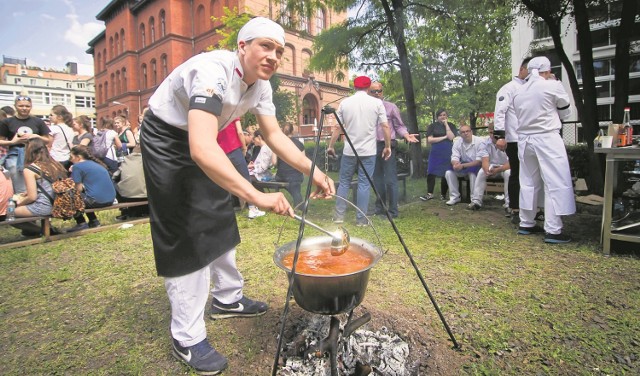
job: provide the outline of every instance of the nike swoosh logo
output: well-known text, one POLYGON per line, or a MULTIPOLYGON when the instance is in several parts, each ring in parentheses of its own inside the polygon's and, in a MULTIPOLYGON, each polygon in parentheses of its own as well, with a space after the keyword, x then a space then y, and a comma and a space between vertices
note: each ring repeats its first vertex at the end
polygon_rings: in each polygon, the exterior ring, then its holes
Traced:
POLYGON ((189 349, 186 355, 182 353, 182 352, 178 350, 179 355, 187 362, 189 362, 191 359, 192 355, 190 350, 189 349))
POLYGON ((215 305, 216 307, 216 308, 227 311, 234 312, 242 312, 244 311, 244 307, 242 303, 238 303, 238 307, 232 308, 226 308, 215 305))

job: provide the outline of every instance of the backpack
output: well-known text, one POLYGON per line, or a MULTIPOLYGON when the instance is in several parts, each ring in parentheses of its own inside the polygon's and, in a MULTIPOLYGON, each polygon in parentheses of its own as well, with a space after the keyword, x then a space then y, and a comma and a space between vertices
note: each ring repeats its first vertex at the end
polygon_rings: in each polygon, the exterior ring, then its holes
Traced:
POLYGON ((72 178, 67 178, 54 181, 45 175, 38 169, 31 166, 26 167, 51 183, 53 190, 55 193, 55 199, 51 197, 45 189, 37 183, 39 189, 49 200, 52 204, 52 211, 51 216, 55 218, 59 218, 66 220, 73 218, 77 215, 82 214, 85 208, 85 204, 80 192, 75 189, 75 183, 72 178))
POLYGON ((94 136, 93 141, 91 148, 92 155, 97 158, 101 159, 105 158, 110 148, 107 144, 106 136, 108 132, 106 131, 100 131, 94 136))

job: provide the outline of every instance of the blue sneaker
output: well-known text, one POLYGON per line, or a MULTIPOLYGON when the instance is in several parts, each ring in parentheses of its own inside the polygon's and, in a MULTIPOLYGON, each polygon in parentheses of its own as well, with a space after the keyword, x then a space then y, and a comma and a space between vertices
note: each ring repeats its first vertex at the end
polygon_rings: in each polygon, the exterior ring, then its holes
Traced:
POLYGON ((188 347, 183 347, 173 338, 173 356, 179 360, 193 368, 198 375, 217 375, 227 368, 227 359, 212 347, 206 338, 204 340, 195 345, 188 347))
POLYGON ((536 233, 543 233, 546 231, 537 225, 532 227, 527 227, 519 226, 518 234, 523 235, 528 235, 536 233))
POLYGON ((210 316, 211 319, 221 319, 235 317, 250 317, 259 316, 263 314, 267 311, 268 307, 267 303, 252 300, 246 297, 243 297, 237 302, 230 304, 224 304, 220 302, 214 297, 212 301, 212 308, 210 316))
POLYGON ((568 235, 562 233, 558 234, 554 234, 546 233, 545 237, 544 239, 545 243, 558 244, 568 243, 571 242, 572 238, 568 235))

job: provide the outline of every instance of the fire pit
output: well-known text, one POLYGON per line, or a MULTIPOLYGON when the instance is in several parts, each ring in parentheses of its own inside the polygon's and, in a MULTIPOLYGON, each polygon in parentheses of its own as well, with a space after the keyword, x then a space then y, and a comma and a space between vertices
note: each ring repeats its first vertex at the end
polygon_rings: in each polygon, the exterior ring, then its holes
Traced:
MULTIPOLYGON (((349 249, 341 256, 331 256, 331 237, 310 237, 302 240, 300 247, 300 254, 293 283, 293 295, 296 302, 300 307, 310 312, 326 315, 333 315, 350 311, 361 303, 364 298, 369 276, 369 271, 382 258, 382 251, 364 240, 352 237, 349 249), (318 263, 319 258, 323 258, 321 270, 307 270, 299 261, 312 253, 317 256, 313 262, 318 263)), ((290 276, 291 272, 291 266, 286 266, 284 261, 287 256, 291 257, 295 250, 296 241, 293 241, 283 245, 275 251, 274 262, 290 276)))

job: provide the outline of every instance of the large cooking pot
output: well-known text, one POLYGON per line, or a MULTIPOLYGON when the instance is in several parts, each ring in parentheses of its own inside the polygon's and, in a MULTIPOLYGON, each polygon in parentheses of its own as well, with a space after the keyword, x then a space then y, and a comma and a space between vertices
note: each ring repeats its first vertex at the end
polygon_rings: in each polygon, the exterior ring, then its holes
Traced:
MULTIPOLYGON (((371 263, 363 269, 352 273, 339 275, 318 275, 302 274, 297 271, 293 282, 293 295, 296 302, 300 307, 310 312, 326 315, 333 315, 350 311, 361 303, 364 297, 369 277, 369 271, 382 258, 382 251, 368 242, 358 238, 351 238, 350 248, 354 246, 356 250, 364 251, 373 257, 371 263)), ((308 250, 330 249, 332 237, 310 237, 302 240, 300 247, 300 252, 308 250)), ((286 255, 295 252, 296 240, 280 246, 275 252, 274 259, 276 265, 287 272, 289 278, 291 275, 291 269, 284 266, 282 261, 286 255)))

